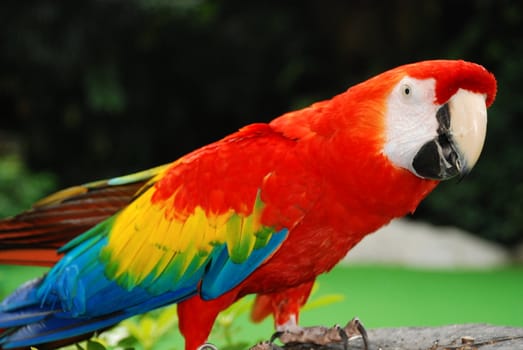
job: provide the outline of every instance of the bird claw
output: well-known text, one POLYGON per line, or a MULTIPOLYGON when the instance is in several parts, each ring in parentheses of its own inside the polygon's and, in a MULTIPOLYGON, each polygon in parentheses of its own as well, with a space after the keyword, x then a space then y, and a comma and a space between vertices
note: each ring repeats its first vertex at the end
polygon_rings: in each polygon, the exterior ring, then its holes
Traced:
POLYGON ((367 331, 361 322, 358 317, 354 317, 351 321, 348 322, 346 326, 342 329, 345 334, 347 338, 346 342, 348 345, 348 341, 361 337, 364 345, 364 350, 369 350, 369 343, 367 331))
POLYGON ((205 343, 198 347, 197 350, 218 350, 218 348, 213 344, 209 343, 205 343))
POLYGON ((272 339, 268 341, 264 341, 257 344, 250 348, 249 350, 282 350, 284 349, 277 345, 273 342, 277 337, 275 338, 274 336, 280 332, 276 332, 271 338, 272 339))
MULTIPOLYGON (((274 346, 273 342, 278 338, 285 345, 289 344, 302 343, 321 345, 326 345, 330 343, 343 343, 344 350, 348 350, 349 342, 353 340, 361 337, 363 341, 364 349, 368 350, 368 338, 366 330, 358 318, 354 318, 344 327, 340 327, 338 324, 330 328, 321 326, 309 327, 305 327, 295 330, 287 330, 274 333, 269 342, 265 342, 274 346)), ((268 348, 251 348, 251 350, 274 350, 275 348, 266 347, 268 348)))

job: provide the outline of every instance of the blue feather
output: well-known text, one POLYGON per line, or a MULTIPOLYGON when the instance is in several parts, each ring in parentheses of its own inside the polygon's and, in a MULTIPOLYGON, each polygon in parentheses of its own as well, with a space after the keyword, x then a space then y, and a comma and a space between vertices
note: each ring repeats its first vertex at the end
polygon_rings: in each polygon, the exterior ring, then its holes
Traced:
POLYGON ((39 277, 26 282, 20 286, 10 295, 4 299, 0 305, 0 313, 17 309, 32 305, 38 302, 38 298, 36 295, 35 291, 42 281, 43 277, 39 277))
POLYGON ((0 346, 4 349, 10 349, 31 346, 37 344, 42 344, 85 334, 89 334, 97 330, 106 328, 114 325, 124 319, 130 316, 125 313, 119 313, 102 318, 81 318, 71 319, 69 318, 49 317, 42 321, 28 324, 4 335, 0 337, 0 346))
POLYGON ((21 311, 8 312, 0 313, 0 324, 2 324, 2 327, 15 327, 32 323, 40 321, 44 319, 52 313, 52 311, 44 310, 38 306, 33 306, 25 308, 21 311))
POLYGON ((253 251, 249 257, 242 264, 233 263, 229 257, 225 244, 216 254, 213 258, 203 279, 200 293, 203 299, 207 300, 215 298, 223 294, 236 286, 246 278, 257 268, 277 249, 287 236, 288 230, 284 229, 273 234, 267 245, 262 248, 253 251))
POLYGON ((126 288, 117 281, 109 278, 106 273, 107 267, 100 258, 100 253, 107 244, 113 217, 96 226, 66 245, 62 250, 66 254, 44 277, 30 281, 19 288, 0 304, 0 328, 9 329, 0 335, 0 347, 6 349, 36 345, 89 334, 98 330, 109 327, 131 316, 149 311, 156 308, 182 301, 200 292, 201 296, 207 299, 216 298, 239 284, 267 259, 279 247, 289 232, 285 229, 273 234, 267 245, 254 250, 243 263, 233 263, 229 257, 226 244, 216 246, 204 264, 190 264, 186 274, 176 281, 164 276, 154 277, 154 273, 141 283, 131 288, 126 288))

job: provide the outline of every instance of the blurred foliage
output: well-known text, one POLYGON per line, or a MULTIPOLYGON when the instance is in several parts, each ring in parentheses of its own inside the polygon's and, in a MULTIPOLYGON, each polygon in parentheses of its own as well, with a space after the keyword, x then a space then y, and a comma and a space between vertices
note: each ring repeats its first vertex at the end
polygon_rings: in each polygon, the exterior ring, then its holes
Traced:
POLYGON ((15 135, 32 170, 56 173, 62 186, 113 176, 171 161, 193 149, 222 137, 248 123, 269 120, 287 111, 333 95, 358 82, 389 68, 409 62, 434 58, 460 58, 481 63, 496 74, 499 81, 499 96, 490 112, 488 133, 485 151, 476 169, 458 185, 452 183, 443 185, 420 207, 415 216, 440 224, 459 226, 508 245, 523 238, 523 141, 519 134, 522 124, 523 101, 520 83, 523 72, 522 2, 505 0, 464 1, 460 7, 453 1, 312 1, 265 2, 194 0, 65 1, 39 0, 18 1, 7 0, 0 3, 0 135, 15 135))
POLYGON ((37 173, 31 173, 26 167, 21 159, 14 155, 10 156, 0 157, 0 217, 4 217, 16 214, 18 212, 29 208, 33 202, 43 197, 55 188, 56 184, 55 176, 45 172, 37 173))

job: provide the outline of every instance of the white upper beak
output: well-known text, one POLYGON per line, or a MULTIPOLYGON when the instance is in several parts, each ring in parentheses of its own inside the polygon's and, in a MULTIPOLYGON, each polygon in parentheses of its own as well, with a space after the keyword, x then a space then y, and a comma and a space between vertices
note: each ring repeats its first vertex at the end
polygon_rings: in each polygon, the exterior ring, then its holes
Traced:
POLYGON ((450 120, 450 135, 463 157, 465 162, 464 166, 469 170, 476 164, 482 150, 486 135, 487 117, 487 111, 484 94, 474 93, 467 90, 459 89, 448 102, 451 119, 450 120))
POLYGON ((458 176, 465 176, 476 163, 482 150, 486 133, 487 116, 485 99, 485 95, 468 91, 460 88, 448 101, 438 109, 436 114, 437 126, 437 135, 422 145, 412 160, 412 168, 417 175, 424 178, 439 180, 443 180, 458 176))

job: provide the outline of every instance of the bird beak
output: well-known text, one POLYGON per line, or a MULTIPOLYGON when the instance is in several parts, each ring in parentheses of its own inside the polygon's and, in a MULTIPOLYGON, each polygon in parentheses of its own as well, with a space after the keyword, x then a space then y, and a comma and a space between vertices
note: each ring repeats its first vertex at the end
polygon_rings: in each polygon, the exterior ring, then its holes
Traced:
POLYGON ((484 94, 474 93, 460 88, 448 101, 437 110, 436 117, 438 124, 437 136, 423 145, 413 159, 412 167, 418 175, 424 178, 438 180, 445 180, 457 176, 465 176, 476 163, 482 150, 486 134, 487 114, 484 94))

